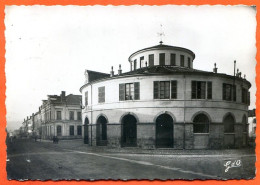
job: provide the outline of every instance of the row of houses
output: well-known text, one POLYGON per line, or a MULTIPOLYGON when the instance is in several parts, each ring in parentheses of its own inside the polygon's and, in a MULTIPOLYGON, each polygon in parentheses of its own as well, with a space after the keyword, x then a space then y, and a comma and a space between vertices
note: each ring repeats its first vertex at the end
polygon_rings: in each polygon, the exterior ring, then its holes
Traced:
POLYGON ((67 95, 65 91, 62 91, 60 95, 48 95, 46 100, 42 100, 42 104, 36 112, 31 115, 26 117, 23 121, 22 125, 19 130, 19 135, 22 137, 35 137, 45 139, 50 139, 54 136, 58 136, 59 138, 64 139, 82 138, 82 122, 80 102, 81 102, 81 95, 75 95, 71 94, 67 95))

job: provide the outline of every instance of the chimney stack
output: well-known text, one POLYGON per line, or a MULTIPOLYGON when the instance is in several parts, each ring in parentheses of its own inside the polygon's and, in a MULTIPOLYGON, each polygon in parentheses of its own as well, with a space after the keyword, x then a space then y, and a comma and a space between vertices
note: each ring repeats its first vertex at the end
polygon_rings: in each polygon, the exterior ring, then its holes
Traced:
POLYGON ((217 73, 217 69, 219 68, 216 67, 216 63, 214 63, 214 65, 213 72, 216 73, 217 73))
POLYGON ((65 91, 61 91, 61 100, 62 102, 65 101, 66 92, 65 91))
POLYGON ((118 76, 119 75, 123 74, 122 73, 121 64, 119 64, 118 76))
POLYGON ((111 66, 110 77, 113 77, 114 75, 113 66, 111 66))

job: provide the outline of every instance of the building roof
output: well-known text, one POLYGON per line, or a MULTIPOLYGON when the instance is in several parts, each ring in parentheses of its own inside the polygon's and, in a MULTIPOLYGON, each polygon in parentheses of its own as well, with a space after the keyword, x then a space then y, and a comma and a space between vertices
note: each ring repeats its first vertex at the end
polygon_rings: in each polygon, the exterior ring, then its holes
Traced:
POLYGON ((84 72, 88 74, 88 82, 91 82, 95 80, 103 78, 108 77, 111 75, 109 74, 100 72, 88 70, 87 70, 84 72))
POLYGON ((195 56, 195 52, 194 54, 191 50, 184 48, 175 46, 160 44, 158 45, 157 45, 150 47, 145 48, 137 51, 130 55, 128 60, 130 61, 130 59, 133 55, 143 52, 147 50, 175 50, 182 51, 190 53, 193 57, 194 60, 195 56))
MULTIPOLYGON (((114 78, 118 78, 126 76, 134 76, 153 75, 165 75, 174 74, 178 74, 197 75, 195 74, 201 75, 205 75, 222 77, 229 78, 234 78, 234 76, 229 75, 222 73, 216 73, 200 70, 185 67, 175 66, 169 66, 165 65, 163 66, 150 66, 141 68, 131 71, 123 73, 119 75, 115 75, 112 77, 108 76, 103 78, 94 79, 93 78, 91 82, 108 79, 114 78)), ((246 83, 248 83, 251 88, 251 83, 245 79, 237 77, 235 77, 235 79, 240 81, 242 80, 246 83)), ((85 86, 86 84, 80 88, 80 89, 85 86)))

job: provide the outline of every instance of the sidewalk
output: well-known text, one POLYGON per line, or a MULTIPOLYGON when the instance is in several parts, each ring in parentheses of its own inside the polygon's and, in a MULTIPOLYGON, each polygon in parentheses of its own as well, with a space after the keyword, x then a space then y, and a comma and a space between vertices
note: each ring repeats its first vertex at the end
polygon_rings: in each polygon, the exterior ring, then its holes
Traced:
MULTIPOLYGON (((187 149, 168 149, 170 148, 164 149, 144 149, 136 147, 132 147, 116 148, 105 146, 89 146, 88 144, 84 144, 82 140, 80 139, 77 139, 73 140, 60 140, 58 144, 52 144, 52 140, 43 140, 40 142, 49 143, 56 147, 73 150, 77 150, 87 152, 105 153, 109 154, 110 153, 141 154, 163 155, 241 155, 239 156, 246 155, 254 155, 255 153, 255 149, 253 148, 231 149, 214 150, 210 149, 207 150, 203 149, 198 150, 198 149, 189 150, 187 149)), ((41 141, 36 141, 39 142, 41 141)))

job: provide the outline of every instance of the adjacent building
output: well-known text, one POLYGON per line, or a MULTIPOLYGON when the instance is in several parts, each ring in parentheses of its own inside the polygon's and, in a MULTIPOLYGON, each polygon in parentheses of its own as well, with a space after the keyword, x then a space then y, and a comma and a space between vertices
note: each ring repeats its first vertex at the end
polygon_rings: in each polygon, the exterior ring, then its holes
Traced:
POLYGON ((69 139, 82 138, 82 126, 81 121, 82 123, 81 114, 81 95, 76 95, 70 94, 66 96, 66 92, 62 90, 61 95, 48 95, 48 99, 42 101, 42 105, 40 106, 38 111, 25 119, 21 128, 22 135, 32 136, 44 139, 51 139, 56 136, 61 139, 69 139))
POLYGON ((246 146, 248 141, 248 107, 250 103, 250 95, 249 90, 251 86, 250 82, 243 78, 239 72, 233 75, 218 73, 216 64, 212 72, 199 70, 193 68, 193 63, 196 55, 189 49, 174 46, 164 45, 161 41, 160 44, 155 46, 139 50, 130 55, 128 60, 130 67, 130 71, 123 73, 119 64, 118 74, 114 74, 113 66, 109 74, 86 70, 85 75, 86 79, 85 83, 80 89, 83 104, 82 108, 82 120, 84 131, 83 137, 84 143, 95 146, 133 147, 154 148, 195 149, 203 149, 240 148, 246 146))

